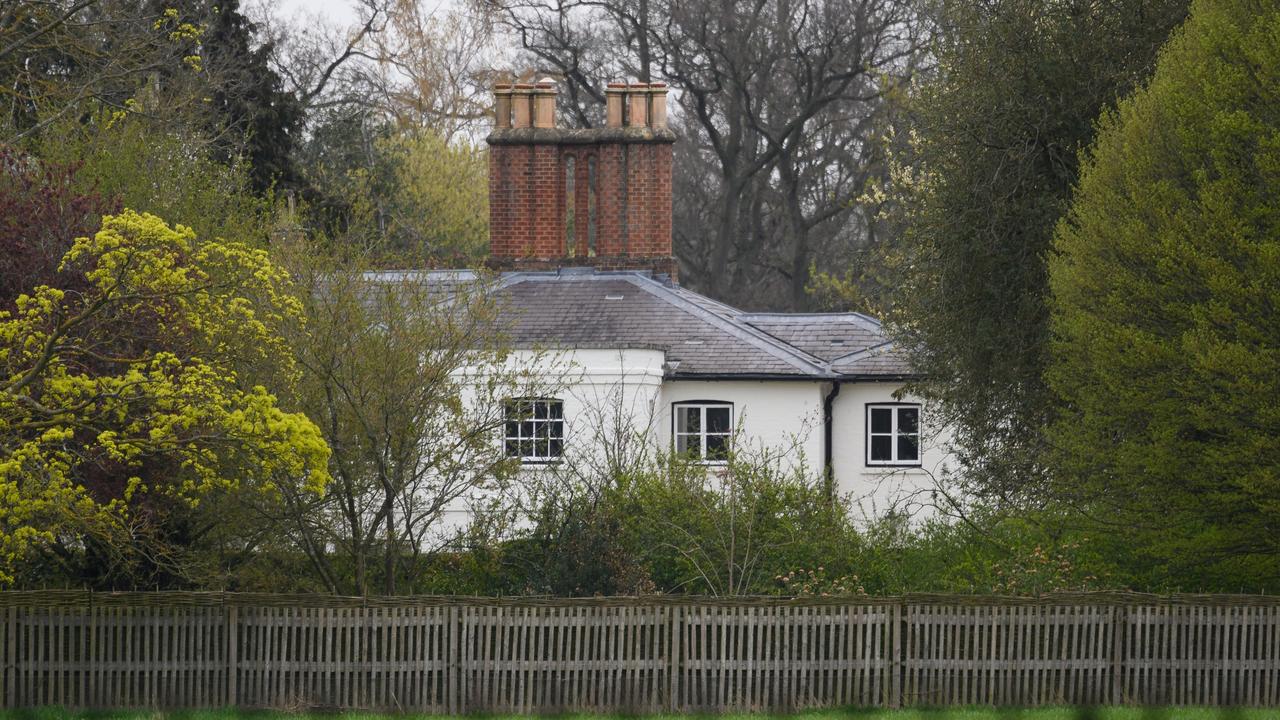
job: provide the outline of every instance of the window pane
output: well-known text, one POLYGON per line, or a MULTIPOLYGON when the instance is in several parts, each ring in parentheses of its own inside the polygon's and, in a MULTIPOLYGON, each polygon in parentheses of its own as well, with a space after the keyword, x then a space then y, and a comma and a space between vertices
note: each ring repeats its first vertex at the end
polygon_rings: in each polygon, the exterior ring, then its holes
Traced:
POLYGON ((899 433, 917 434, 919 427, 919 408, 913 407, 904 407, 898 409, 898 429, 899 433))
POLYGON ((533 440, 521 440, 519 443, 519 455, 522 457, 533 457, 533 440))
POLYGON ((698 435, 677 436, 677 452, 699 458, 702 456, 701 449, 701 437, 698 435))
POLYGON ((878 433, 888 433, 892 432, 892 408, 871 408, 871 432, 878 433))
POLYGON ((552 419, 563 419, 563 405, 562 401, 550 401, 549 406, 549 414, 552 419))
POLYGON ((517 441, 512 439, 505 440, 505 455, 508 457, 519 457, 519 445, 517 441))
POLYGON ((730 429, 731 408, 727 407, 709 407, 706 409, 707 421, 707 432, 724 433, 728 433, 730 429))
POLYGON ((518 436, 519 428, 519 423, 514 421, 508 421, 505 425, 505 436, 508 438, 514 438, 518 436))
POLYGON ((548 424, 549 432, 549 436, 556 439, 563 439, 564 435, 564 425, 563 421, 552 421, 548 424))
POLYGON ((690 406, 682 406, 676 408, 677 418, 677 432, 685 433, 698 432, 701 426, 701 408, 690 406))
POLYGON ((706 435, 706 458, 721 460, 727 458, 728 450, 728 437, 724 435, 706 435))
POLYGON ((918 436, 914 435, 900 435, 898 438, 898 460, 902 462, 914 462, 919 460, 919 455, 918 436))
POLYGON ((557 438, 550 439, 550 450, 549 457, 560 458, 563 453, 563 443, 561 439, 557 438))
POLYGON ((533 417, 538 418, 546 418, 548 415, 548 403, 544 401, 534 401, 534 410, 533 417))
POLYGON ((534 422, 526 420, 520 423, 520 438, 532 438, 534 435, 534 422))
POLYGON ((541 438, 535 441, 535 456, 539 458, 546 458, 550 456, 550 449, 549 440, 545 438, 541 438))
POLYGON ((892 461, 892 436, 873 436, 871 439, 871 454, 870 459, 873 461, 892 461))

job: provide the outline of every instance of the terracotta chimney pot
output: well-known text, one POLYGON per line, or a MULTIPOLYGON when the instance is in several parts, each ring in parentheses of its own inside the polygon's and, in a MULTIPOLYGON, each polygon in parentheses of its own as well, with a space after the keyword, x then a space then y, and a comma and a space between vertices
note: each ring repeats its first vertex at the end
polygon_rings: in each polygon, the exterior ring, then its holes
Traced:
POLYGON ((512 87, 510 83, 498 83, 494 85, 495 107, 495 124, 497 128, 510 128, 512 120, 512 87))
POLYGON ((627 125, 631 127, 643 127, 649 125, 648 110, 648 85, 644 83, 633 83, 628 88, 628 110, 627 125))
POLYGON ((650 97, 650 126, 656 128, 667 128, 667 88, 665 83, 660 82, 650 83, 649 89, 650 97))
POLYGON ((513 95, 513 127, 520 128, 527 128, 532 126, 532 106, 534 86, 526 83, 519 83, 514 86, 513 95))
POLYGON ((627 90, 626 84, 621 82, 610 82, 606 88, 606 127, 621 128, 624 122, 624 100, 627 90))
POLYGON ((552 128, 556 127, 555 118, 556 98, 557 92, 554 81, 549 78, 544 78, 537 83, 533 91, 533 127, 540 128, 552 128))

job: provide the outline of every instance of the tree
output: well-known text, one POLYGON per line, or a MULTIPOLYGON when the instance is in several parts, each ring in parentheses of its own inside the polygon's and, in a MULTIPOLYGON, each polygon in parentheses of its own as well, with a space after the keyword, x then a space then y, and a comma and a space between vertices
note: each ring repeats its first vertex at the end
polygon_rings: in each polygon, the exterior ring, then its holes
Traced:
POLYGON ((284 411, 265 386, 245 384, 242 370, 280 362, 287 357, 279 329, 301 309, 286 292, 286 277, 262 252, 234 242, 199 239, 185 227, 172 228, 155 216, 128 211, 106 218, 96 235, 76 239, 63 258, 60 271, 83 274, 83 284, 64 289, 43 285, 17 298, 13 311, 0 311, 0 494, 0 582, 13 583, 13 565, 34 552, 74 553, 103 544, 123 554, 146 551, 127 530, 145 512, 147 498, 197 504, 203 495, 223 488, 271 494, 285 488, 315 492, 326 484, 328 450, 316 427, 303 415, 284 411))
POLYGON ((672 126, 682 138, 674 171, 675 248, 685 283, 717 298, 751 306, 807 308, 810 267, 829 270, 872 238, 869 215, 859 201, 868 181, 883 171, 881 136, 886 129, 890 95, 913 74, 922 41, 915 3, 892 0, 786 0, 662 2, 647 0, 568 1, 486 0, 520 38, 530 64, 563 77, 570 102, 564 113, 586 127, 601 121, 605 81, 621 78, 668 81, 673 88, 672 126))
POLYGON ((282 50, 276 64, 296 87, 313 86, 317 77, 328 79, 322 91, 315 88, 302 94, 312 112, 297 158, 307 181, 308 223, 330 238, 375 247, 390 254, 381 264, 398 264, 425 259, 432 264, 474 264, 487 249, 487 168, 482 150, 473 143, 488 128, 493 33, 486 15, 457 8, 430 9, 409 0, 365 0, 361 5, 361 26, 340 39, 325 29, 278 35, 282 50), (338 58, 350 58, 335 71, 329 58, 338 52, 338 58))
POLYGON ((1103 119, 1068 217, 1058 228, 1050 271, 1054 300, 1051 387, 1063 400, 1062 416, 1050 431, 1062 493, 1089 510, 1107 530, 1131 538, 1153 581, 1233 590, 1280 578, 1280 404, 1280 209, 1275 190, 1280 180, 1280 4, 1270 0, 1197 0, 1189 21, 1162 53, 1152 81, 1103 119))
POLYGON ((1043 379, 1048 357, 1048 286, 1046 265, 1053 228, 1064 212, 1078 172, 1077 155, 1093 136, 1096 117, 1147 76, 1160 45, 1185 14, 1185 0, 1123 0, 1103 4, 1088 0, 1001 0, 989 3, 943 2, 935 51, 938 63, 936 79, 923 85, 909 101, 911 123, 909 149, 896 157, 888 211, 900 220, 900 236, 887 253, 890 328, 926 379, 910 389, 938 403, 941 419, 953 428, 955 449, 970 491, 995 499, 1024 499, 1043 490, 1043 432, 1054 406, 1043 379))
POLYGON ((114 202, 98 193, 77 191, 77 169, 74 165, 44 162, 5 146, 0 146, 0 308, 11 309, 18 296, 39 285, 65 286, 72 278, 58 270, 62 257, 70 247, 73 239, 90 233, 102 216, 118 209, 114 202))
MULTIPOLYGON (((190 50, 201 30, 175 15, 164 15, 135 0, 58 0, 54 2, 12 0, 0 4, 0 69, 0 95, 6 106, 1 131, 4 142, 14 143, 38 136, 49 124, 87 112, 139 110, 132 101, 141 89, 156 86, 163 75, 173 84, 184 84, 199 70, 190 50)), ((198 93, 170 94, 162 112, 170 115, 186 111, 199 97, 198 93)))
POLYGON ((199 43, 201 72, 209 80, 208 105, 212 117, 211 128, 224 162, 247 161, 252 189, 260 195, 277 183, 295 189, 301 181, 293 162, 294 140, 302 131, 304 108, 298 97, 287 89, 269 61, 274 51, 270 41, 259 42, 255 25, 240 12, 238 0, 196 0, 191 16, 202 28, 199 43))
MULTIPOLYGON (((51 123, 38 143, 32 143, 42 166, 73 166, 72 186, 87 195, 101 195, 122 206, 163 217, 185 217, 198 237, 229 237, 264 248, 273 229, 277 202, 254 194, 250 165, 242 160, 220 158, 201 123, 184 122, 174 118, 157 120, 144 113, 129 113, 121 117, 94 115, 82 120, 51 123)), ((75 233, 62 236, 68 244, 75 233)))
POLYGON ((306 556, 317 577, 329 591, 365 594, 377 586, 385 594, 417 588, 424 555, 442 546, 456 528, 443 521, 464 507, 470 494, 498 490, 514 469, 496 438, 504 421, 506 398, 537 395, 540 381, 512 356, 502 330, 497 303, 483 279, 424 273, 368 273, 360 259, 320 256, 312 246, 296 247, 290 266, 303 292, 307 323, 291 335, 292 351, 303 373, 296 401, 317 423, 333 452, 329 467, 334 480, 322 498, 299 492, 285 495, 282 507, 266 507, 306 556))
POLYGON ((404 132, 376 143, 376 150, 389 171, 382 184, 377 176, 361 173, 356 179, 355 213, 365 213, 365 222, 375 222, 390 255, 406 256, 420 263, 424 260, 446 267, 474 267, 488 252, 488 160, 484 151, 460 140, 450 144, 437 132, 424 130, 415 132, 404 132))

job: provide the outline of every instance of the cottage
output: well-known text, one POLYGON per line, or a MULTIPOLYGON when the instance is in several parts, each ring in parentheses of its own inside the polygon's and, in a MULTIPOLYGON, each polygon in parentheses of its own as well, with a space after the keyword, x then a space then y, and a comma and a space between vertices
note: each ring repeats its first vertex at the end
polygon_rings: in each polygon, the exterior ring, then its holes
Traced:
POLYGON ((513 398, 502 442, 504 451, 524 463, 528 473, 555 466, 578 454, 597 452, 621 432, 633 438, 638 430, 651 441, 715 466, 730 446, 771 451, 828 479, 832 492, 851 497, 868 515, 923 500, 947 465, 946 435, 919 401, 898 393, 913 372, 875 319, 858 313, 806 314, 744 312, 681 287, 672 248, 672 146, 676 138, 667 125, 665 84, 611 84, 607 89, 607 126, 593 129, 557 129, 552 82, 496 86, 496 125, 490 137, 491 268, 501 273, 497 288, 516 346, 528 354, 550 350, 543 367, 560 381, 548 396, 513 398))

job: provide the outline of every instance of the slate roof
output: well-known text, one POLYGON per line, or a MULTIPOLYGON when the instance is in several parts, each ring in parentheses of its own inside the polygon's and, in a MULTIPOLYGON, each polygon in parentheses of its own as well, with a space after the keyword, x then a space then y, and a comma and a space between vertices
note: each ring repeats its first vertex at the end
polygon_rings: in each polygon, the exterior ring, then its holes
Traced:
POLYGON ((776 313, 742 314, 739 320, 826 361, 832 361, 858 351, 884 343, 886 339, 879 321, 857 313, 794 314, 776 313))
POLYGON ((666 350, 668 377, 836 379, 840 378, 900 378, 912 375, 905 358, 891 346, 878 320, 856 313, 820 314, 748 313, 638 271, 614 272, 567 268, 558 271, 508 273, 501 278, 497 290, 516 345, 552 347, 660 347, 666 350))
MULTIPOLYGON (((855 313, 813 314, 747 313, 643 272, 564 268, 554 271, 504 273, 492 289, 501 306, 504 329, 517 347, 560 348, 640 348, 665 350, 668 378, 894 379, 912 376, 907 359, 892 346, 877 319, 855 313)), ((443 296, 479 279, 477 272, 461 271, 392 271, 371 273, 366 277, 391 284, 412 277, 425 280, 443 296)))

